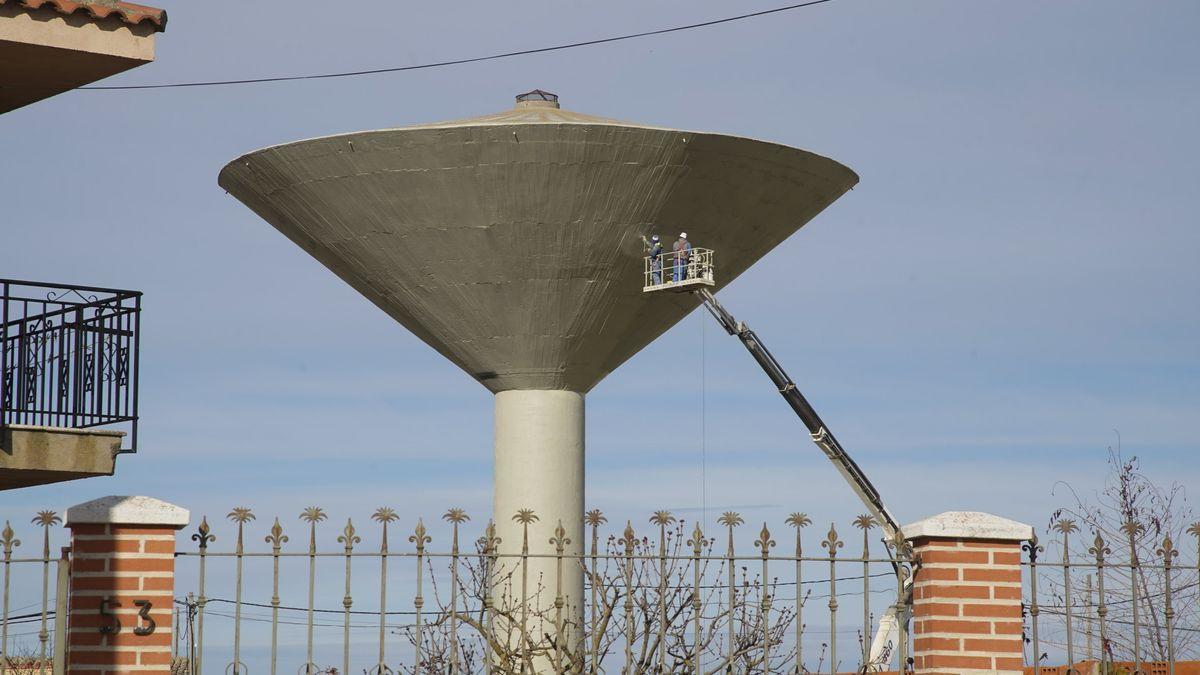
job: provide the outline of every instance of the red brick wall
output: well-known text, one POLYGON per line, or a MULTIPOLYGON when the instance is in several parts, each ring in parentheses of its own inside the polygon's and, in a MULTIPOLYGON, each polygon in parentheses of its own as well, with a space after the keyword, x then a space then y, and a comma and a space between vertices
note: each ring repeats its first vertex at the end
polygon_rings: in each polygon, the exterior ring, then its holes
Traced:
POLYGON ((72 525, 72 547, 69 607, 68 670, 71 675, 102 675, 110 673, 159 673, 166 675, 170 672, 174 579, 175 528, 94 524, 72 525), (141 610, 134 602, 141 600, 151 602, 149 614, 156 624, 152 635, 136 635, 133 629, 148 626, 138 615, 141 610), (121 626, 116 633, 101 633, 100 626, 113 624, 112 618, 100 615, 101 602, 106 598, 111 612, 121 626))
POLYGON ((922 538, 914 541, 914 552, 922 562, 914 580, 913 633, 914 668, 917 674, 962 675, 973 673, 997 673, 1021 675, 1023 671, 1022 640, 1020 543, 1011 541, 1000 541, 922 538))

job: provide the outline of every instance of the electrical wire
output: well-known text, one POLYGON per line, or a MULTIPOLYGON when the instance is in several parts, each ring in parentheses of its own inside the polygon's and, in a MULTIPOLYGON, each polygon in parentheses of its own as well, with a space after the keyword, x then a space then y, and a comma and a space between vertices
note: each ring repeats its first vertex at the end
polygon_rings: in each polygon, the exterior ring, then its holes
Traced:
POLYGON ((810 0, 805 2, 697 23, 571 43, 465 58, 395 67, 329 73, 255 78, 134 85, 103 85, 78 87, 79 90, 92 91, 135 90, 221 86, 339 78, 420 70, 475 63, 605 44, 702 28, 780 13, 831 2, 833 0, 810 0))

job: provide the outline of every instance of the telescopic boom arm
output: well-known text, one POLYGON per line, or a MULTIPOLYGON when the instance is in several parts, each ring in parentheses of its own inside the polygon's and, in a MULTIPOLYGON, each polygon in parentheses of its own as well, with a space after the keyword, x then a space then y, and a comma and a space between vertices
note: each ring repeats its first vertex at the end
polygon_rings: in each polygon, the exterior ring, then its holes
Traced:
POLYGON ((775 385, 779 392, 807 427, 813 441, 826 455, 851 486, 883 530, 888 542, 893 542, 900 531, 900 526, 884 505, 880 494, 827 427, 781 366, 754 332, 742 322, 738 322, 716 299, 707 288, 700 288, 695 291, 703 300, 705 307, 729 334, 739 339, 775 385))

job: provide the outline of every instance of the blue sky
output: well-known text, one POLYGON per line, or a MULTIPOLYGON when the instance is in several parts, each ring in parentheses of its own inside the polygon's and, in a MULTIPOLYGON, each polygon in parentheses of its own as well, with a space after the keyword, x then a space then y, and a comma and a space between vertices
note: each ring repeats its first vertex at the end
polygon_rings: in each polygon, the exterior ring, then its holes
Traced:
MULTIPOLYGON (((536 87, 558 92, 566 108, 606 117, 764 138, 832 156, 860 173, 861 184, 722 293, 723 303, 760 333, 905 522, 950 509, 982 510, 1040 525, 1066 498, 1059 480, 1085 491, 1100 486, 1115 428, 1154 479, 1196 484, 1200 441, 1199 176, 1200 6, 1193 2, 836 2, 735 24, 604 46, 441 69, 357 78, 233 87, 67 94, 0 116, 0 276, 141 289, 145 295, 141 453, 121 458, 116 477, 0 494, 0 516, 26 521, 35 508, 66 506, 105 494, 150 494, 217 517, 240 503, 291 518, 310 502, 362 520, 381 503, 428 519, 457 504, 482 517, 490 504, 491 396, 215 186, 221 165, 253 148, 319 135, 471 116, 505 109, 519 92, 536 87)), ((704 315, 695 313, 604 381, 588 397, 588 503, 642 521, 655 508, 706 514, 737 507, 753 523, 803 509, 820 521, 847 523, 861 509, 745 352, 704 315), (666 363, 695 363, 693 382, 667 379, 666 363)), ((171 12, 157 62, 105 82, 131 84, 324 72, 438 61, 663 27, 773 6, 766 2, 432 3, 415 8, 372 0, 346 5, 260 0, 253 3, 160 3, 171 12)))

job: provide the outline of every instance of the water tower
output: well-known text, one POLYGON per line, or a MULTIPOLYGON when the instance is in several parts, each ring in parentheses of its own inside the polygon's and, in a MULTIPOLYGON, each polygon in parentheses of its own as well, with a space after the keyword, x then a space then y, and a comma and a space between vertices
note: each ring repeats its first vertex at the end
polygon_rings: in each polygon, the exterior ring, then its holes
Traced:
MULTIPOLYGON (((693 294, 642 293, 643 236, 659 232, 668 243, 682 230, 696 243, 715 250, 717 289, 733 280, 853 186, 858 176, 833 160, 787 146, 740 137, 634 124, 562 110, 555 95, 537 91, 519 96, 514 109, 471 119, 330 136, 265 148, 233 160, 219 174, 220 185, 401 324, 494 393, 494 514, 504 553, 519 553, 522 528, 510 518, 520 509, 532 509, 539 518, 537 536, 529 539, 532 553, 552 553, 548 535, 560 520, 577 554, 584 538, 584 396, 602 379, 700 304, 693 294)), ((584 581, 574 564, 563 581, 568 604, 579 608, 584 581)), ((534 559, 534 573, 553 579, 554 559, 534 559)))

